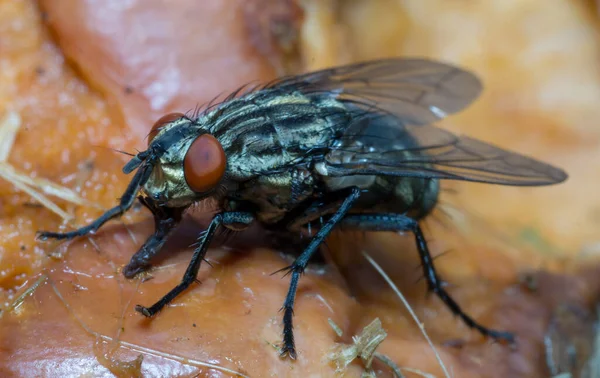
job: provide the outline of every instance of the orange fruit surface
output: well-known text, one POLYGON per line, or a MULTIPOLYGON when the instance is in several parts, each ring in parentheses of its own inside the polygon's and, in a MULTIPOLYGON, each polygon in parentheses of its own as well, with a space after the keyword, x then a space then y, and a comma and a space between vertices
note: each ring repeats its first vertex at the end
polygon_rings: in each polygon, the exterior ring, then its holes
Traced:
MULTIPOLYGON (((395 294, 360 253, 366 252, 383 267, 407 298, 453 377, 548 377, 556 365, 575 372, 590 357, 592 334, 588 313, 598 300, 600 240, 600 88, 598 14, 592 2, 555 0, 397 1, 272 0, 138 1, 121 2, 0 0, 0 119, 18 119, 19 129, 5 166, 33 179, 43 178, 70 189, 88 202, 80 206, 47 195, 74 220, 69 224, 10 181, 0 177, 0 376, 175 376, 326 377, 338 375, 328 357, 337 343, 352 344, 351 336, 378 317, 388 335, 377 350, 400 366, 407 377, 423 376, 416 371, 443 378, 444 372, 432 349, 395 294), (272 273, 290 264, 293 257, 252 244, 263 237, 258 230, 235 241, 244 248, 212 247, 195 283, 151 321, 134 312, 135 304, 151 305, 180 281, 192 253, 192 244, 209 217, 200 210, 188 217, 151 272, 127 281, 120 270, 154 229, 150 213, 138 207, 91 236, 64 243, 35 241, 36 230, 65 230, 88 223, 117 202, 130 178, 120 172, 130 153, 143 149, 153 121, 171 111, 187 112, 246 83, 267 81, 281 75, 387 56, 423 56, 448 61, 472 70, 484 81, 484 94, 469 108, 439 125, 534 157, 567 170, 569 181, 552 187, 524 188, 445 182, 439 208, 424 224, 438 271, 449 284, 448 290, 465 311, 484 325, 516 333, 517 349, 487 341, 464 325, 433 295, 427 295, 412 237, 387 233, 334 233, 327 241, 325 264, 316 261, 300 280, 294 320, 298 360, 280 359, 276 351, 281 335, 281 309, 290 278, 272 273), (576 345, 576 364, 545 355, 544 338, 551 337, 554 346, 576 345), (565 306, 583 312, 578 328, 563 320, 565 306), (339 338, 328 323, 329 317, 343 330, 339 338)), ((365 365, 355 360, 344 372, 345 377, 361 377, 365 365)), ((376 376, 392 376, 384 364, 375 363, 376 376)))

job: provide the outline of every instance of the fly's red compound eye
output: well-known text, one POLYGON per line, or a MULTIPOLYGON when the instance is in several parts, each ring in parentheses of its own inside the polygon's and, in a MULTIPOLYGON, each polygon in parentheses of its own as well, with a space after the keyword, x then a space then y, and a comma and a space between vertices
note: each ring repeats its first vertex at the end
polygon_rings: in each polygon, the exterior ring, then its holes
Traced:
POLYGON ((216 138, 209 134, 205 134, 198 137, 190 146, 184 159, 184 173, 187 183, 192 190, 196 192, 205 192, 210 190, 217 186, 224 174, 226 169, 226 157, 223 149, 220 143, 216 138))
POLYGON ((159 129, 169 123, 179 119, 185 116, 183 113, 173 112, 174 113, 169 113, 163 116, 156 121, 152 127, 150 132, 148 135, 148 144, 149 146, 154 138, 155 138, 159 131, 159 129))

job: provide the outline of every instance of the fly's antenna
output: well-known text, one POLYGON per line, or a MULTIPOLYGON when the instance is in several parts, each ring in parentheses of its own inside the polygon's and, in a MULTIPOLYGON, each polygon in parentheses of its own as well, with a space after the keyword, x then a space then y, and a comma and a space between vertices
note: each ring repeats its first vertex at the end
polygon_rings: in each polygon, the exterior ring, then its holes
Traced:
POLYGON ((133 157, 136 155, 125 151, 113 148, 108 148, 113 151, 127 156, 133 157))
POLYGON ((99 148, 112 151, 115 152, 128 156, 133 157, 136 155, 122 150, 120 150, 115 148, 98 145, 92 145, 92 147, 97 148, 99 148))

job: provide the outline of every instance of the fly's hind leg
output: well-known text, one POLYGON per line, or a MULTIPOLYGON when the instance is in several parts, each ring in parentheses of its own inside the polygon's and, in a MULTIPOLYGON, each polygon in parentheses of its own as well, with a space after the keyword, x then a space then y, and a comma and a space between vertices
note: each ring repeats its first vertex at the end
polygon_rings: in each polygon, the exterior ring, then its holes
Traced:
MULTIPOLYGON (((354 203, 360 196, 360 190, 357 188, 351 188, 349 193, 338 193, 338 200, 342 200, 336 211, 319 230, 299 257, 288 267, 281 270, 287 270, 291 276, 289 289, 282 309, 284 313, 283 318, 283 344, 281 350, 281 357, 288 355, 292 359, 296 359, 296 352, 293 331, 293 310, 298 283, 301 275, 306 268, 310 259, 335 226, 340 222, 351 208, 354 203)), ((305 220, 310 218, 308 216, 305 220)))
POLYGON ((396 214, 370 214, 348 215, 339 224, 340 228, 365 230, 370 231, 411 231, 414 235, 427 284, 429 290, 434 292, 446 305, 454 314, 458 316, 470 327, 475 329, 485 336, 490 337, 495 340, 504 340, 510 343, 514 343, 514 334, 507 332, 494 330, 481 325, 463 311, 458 304, 446 291, 442 286, 442 282, 435 269, 431 255, 421 229, 417 221, 404 215, 396 214))
POLYGON ((179 208, 173 208, 157 206, 153 200, 147 197, 139 196, 139 201, 151 211, 154 217, 155 225, 155 231, 145 242, 141 247, 132 257, 127 265, 123 269, 123 275, 127 278, 131 278, 140 273, 150 268, 150 261, 161 250, 172 230, 178 225, 181 220, 183 209, 179 208))

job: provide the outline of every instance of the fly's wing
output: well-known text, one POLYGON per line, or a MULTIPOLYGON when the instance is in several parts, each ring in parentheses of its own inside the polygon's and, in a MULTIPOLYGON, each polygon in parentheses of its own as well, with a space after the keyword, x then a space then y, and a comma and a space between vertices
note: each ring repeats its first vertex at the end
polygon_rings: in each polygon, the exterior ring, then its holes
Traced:
POLYGON ((562 170, 525 156, 505 150, 490 144, 464 136, 458 136, 440 128, 429 125, 416 126, 402 124, 395 115, 369 113, 361 113, 355 121, 345 130, 345 134, 331 145, 329 153, 324 158, 325 169, 328 176, 362 175, 382 175, 461 180, 520 186, 531 186, 555 184, 564 181, 568 176, 562 170))
POLYGON ((350 103, 367 111, 377 110, 395 115, 405 123, 416 125, 429 124, 463 109, 479 96, 482 86, 479 80, 471 73, 457 67, 439 62, 423 59, 391 58, 354 64, 332 68, 277 80, 265 87, 290 91, 299 91, 306 95, 329 95, 343 102, 350 103))
POLYGON ((349 114, 353 114, 353 121, 334 125, 339 137, 332 142, 324 158, 326 174, 332 176, 368 174, 463 180, 521 186, 546 185, 564 181, 567 176, 562 170, 532 159, 465 136, 458 136, 430 124, 464 108, 477 98, 482 88, 480 81, 472 73, 444 63, 422 59, 392 58, 337 67, 277 80, 265 87, 289 92, 299 92, 308 96, 329 96, 345 104, 349 114))

